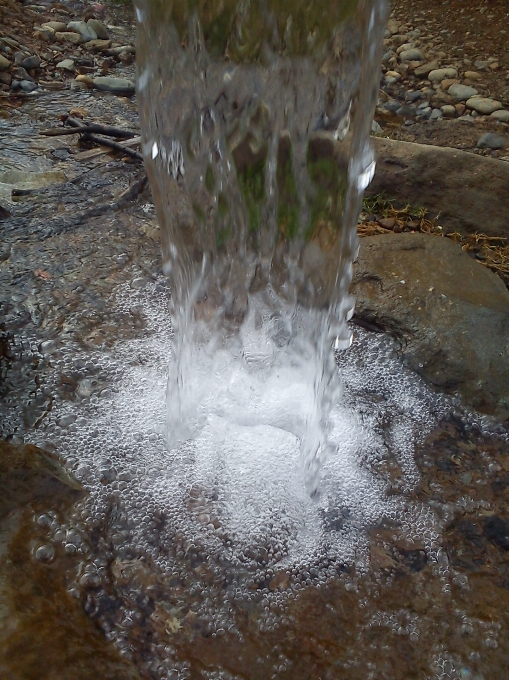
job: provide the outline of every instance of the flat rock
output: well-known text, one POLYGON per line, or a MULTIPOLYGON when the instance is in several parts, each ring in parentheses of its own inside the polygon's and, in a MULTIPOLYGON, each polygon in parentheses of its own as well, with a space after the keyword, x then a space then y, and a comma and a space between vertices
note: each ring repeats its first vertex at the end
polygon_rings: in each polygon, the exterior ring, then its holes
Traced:
POLYGON ((457 78, 458 73, 456 69, 451 67, 452 68, 442 68, 431 71, 428 75, 428 79, 432 82, 440 82, 447 78, 457 78))
POLYGON ((84 42, 82 37, 79 33, 75 32, 67 31, 62 32, 56 32, 55 35, 56 41, 62 43, 67 42, 75 45, 79 45, 84 42))
POLYGON ((403 202, 428 208, 431 218, 439 218, 439 223, 448 231, 458 230, 470 233, 479 231, 495 236, 509 236, 509 223, 507 217, 509 213, 509 162, 475 155, 461 150, 373 137, 372 141, 378 157, 374 179, 366 192, 375 195, 382 192, 403 202))
POLYGON ((21 66, 26 69, 28 70, 36 68, 39 68, 41 64, 41 60, 38 56, 34 55, 33 55, 23 59, 21 62, 21 66))
POLYGON ((82 36, 84 43, 98 38, 97 34, 86 22, 82 21, 72 21, 67 24, 67 31, 74 31, 78 33, 82 36))
POLYGON ((133 95, 135 92, 135 86, 133 82, 127 79, 104 76, 105 77, 98 77, 93 79, 93 85, 99 90, 125 95, 133 95))
POLYGON ((412 369, 437 388, 451 394, 459 393, 464 404, 501 421, 509 418, 509 293, 501 279, 462 250, 461 246, 449 239, 423 234, 391 234, 361 239, 360 254, 354 270, 352 289, 357 298, 356 316, 380 326, 400 340, 403 360, 412 369))
POLYGON ((478 92, 475 88, 468 86, 460 84, 454 84, 449 87, 448 92, 456 101, 466 100, 478 94, 478 92))
POLYGON ((503 108, 501 102, 494 100, 490 98, 480 97, 471 97, 466 102, 467 107, 476 111, 481 114, 485 115, 489 115, 494 112, 503 108))
POLYGON ((439 61, 432 61, 425 64, 419 66, 414 70, 414 74, 418 77, 428 76, 429 73, 435 70, 439 69, 439 61))

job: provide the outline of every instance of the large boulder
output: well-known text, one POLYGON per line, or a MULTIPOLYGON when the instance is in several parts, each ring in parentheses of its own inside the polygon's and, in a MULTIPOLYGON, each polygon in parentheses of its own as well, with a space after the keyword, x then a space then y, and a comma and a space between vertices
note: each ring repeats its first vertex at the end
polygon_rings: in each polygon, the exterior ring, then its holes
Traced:
POLYGON ((359 318, 390 333, 400 340, 402 356, 406 364, 434 386, 450 394, 459 394, 464 404, 503 422, 509 415, 509 293, 500 278, 467 254, 453 240, 430 235, 405 233, 363 238, 354 273, 352 289, 357 299, 356 313, 359 318))
POLYGON ((377 152, 378 160, 374 179, 367 192, 372 195, 384 192, 389 196, 414 205, 427 208, 432 217, 439 217, 440 223, 448 232, 459 230, 470 232, 480 231, 490 235, 509 236, 509 222, 507 218, 509 211, 509 163, 495 159, 478 156, 455 149, 392 140, 373 137, 373 142, 377 152))

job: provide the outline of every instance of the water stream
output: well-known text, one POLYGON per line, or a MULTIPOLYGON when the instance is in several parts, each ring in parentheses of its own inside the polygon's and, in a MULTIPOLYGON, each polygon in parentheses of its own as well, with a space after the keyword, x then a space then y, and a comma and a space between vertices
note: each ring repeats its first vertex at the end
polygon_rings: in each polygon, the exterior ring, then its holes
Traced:
MULTIPOLYGON (((509 571, 505 554, 474 532, 491 513, 502 513, 504 488, 487 503, 487 490, 506 443, 483 432, 484 421, 434 391, 401 364, 395 339, 355 328, 347 322, 353 303, 347 293, 357 241, 354 229, 362 193, 373 169, 368 134, 378 86, 379 50, 386 9, 382 2, 244 2, 137 2, 139 37, 139 100, 144 149, 162 235, 164 274, 153 234, 151 203, 80 225, 65 221, 80 206, 113 195, 128 171, 116 162, 84 167, 69 154, 64 171, 79 182, 55 187, 32 203, 12 204, 14 244, 7 264, 17 293, 6 306, 10 348, 2 436, 27 440, 57 454, 87 492, 70 510, 28 509, 29 558, 44 585, 46 568, 122 655, 150 680, 340 680, 503 680, 509 646, 509 591, 499 580, 509 571), (456 517, 470 518, 465 541, 455 527, 456 517), (462 464, 471 478, 462 482, 454 466, 462 464)), ((131 120, 131 105, 85 93, 65 93, 27 106, 16 119, 41 121, 78 103, 108 122, 115 107, 131 120)), ((34 591, 12 593, 24 612, 34 606, 34 591)), ((30 170, 54 168, 34 147, 30 170)), ((13 120, 5 147, 21 149, 13 120)), ((53 626, 43 607, 39 627, 53 626)), ((39 680, 37 662, 34 673, 11 676, 39 680)), ((12 156, 12 169, 21 169, 21 157, 12 156)))

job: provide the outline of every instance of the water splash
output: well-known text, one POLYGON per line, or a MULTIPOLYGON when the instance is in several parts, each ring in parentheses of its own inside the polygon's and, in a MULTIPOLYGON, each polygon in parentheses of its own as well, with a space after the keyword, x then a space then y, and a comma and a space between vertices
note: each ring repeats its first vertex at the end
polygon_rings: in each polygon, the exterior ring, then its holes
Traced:
POLYGON ((150 0, 138 2, 138 87, 146 163, 162 228, 164 269, 172 283, 171 309, 174 332, 169 382, 167 440, 171 450, 207 434, 213 440, 223 437, 222 427, 276 427, 298 438, 308 491, 316 493, 321 465, 335 448, 330 417, 342 391, 332 349, 347 347, 351 342, 346 322, 354 303, 348 295, 352 260, 357 247, 355 227, 363 191, 375 170, 368 137, 378 89, 381 36, 386 10, 382 0, 302 3, 256 2, 161 3, 150 0))

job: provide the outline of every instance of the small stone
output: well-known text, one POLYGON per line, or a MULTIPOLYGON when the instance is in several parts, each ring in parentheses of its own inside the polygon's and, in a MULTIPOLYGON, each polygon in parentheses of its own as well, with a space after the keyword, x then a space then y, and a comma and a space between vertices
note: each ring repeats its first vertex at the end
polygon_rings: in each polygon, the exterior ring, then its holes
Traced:
POLYGON ((418 66, 414 71, 414 76, 421 77, 428 76, 429 73, 435 70, 439 69, 439 61, 432 61, 425 64, 418 66))
POLYGON ((0 72, 0 83, 4 85, 10 85, 12 80, 12 78, 11 74, 5 71, 4 72, 0 72))
POLYGON ((450 105, 445 105, 441 107, 442 114, 443 112, 444 117, 449 118, 454 118, 456 115, 456 109, 454 106, 450 105))
POLYGON ((393 84, 399 80, 401 79, 401 74, 398 73, 394 71, 388 71, 385 75, 384 79, 386 84, 393 84))
POLYGON ((115 47, 114 47, 109 50, 108 53, 111 56, 117 56, 123 52, 128 52, 134 54, 135 54, 135 47, 131 45, 123 45, 115 47))
POLYGON ((424 58, 422 51, 416 48, 405 50, 399 54, 402 61, 422 61, 424 58))
POLYGON ((13 69, 12 70, 12 74, 14 78, 21 81, 22 80, 27 80, 33 82, 33 78, 31 77, 23 67, 19 66, 17 68, 13 69))
POLYGON ((498 70, 499 66, 500 65, 496 62, 494 62, 490 64, 489 67, 492 71, 494 71, 498 70))
POLYGON ((434 109, 431 114, 430 116, 430 120, 435 120, 439 119, 443 117, 443 114, 441 110, 439 109, 434 109))
POLYGON ((479 70, 485 70, 487 69, 489 65, 487 61, 482 61, 478 60, 474 62, 474 64, 475 68, 479 70))
POLYGON ((128 96, 135 94, 135 86, 133 82, 127 79, 104 76, 105 77, 98 77, 93 79, 93 84, 98 90, 105 91, 128 96))
POLYGON ((75 80, 78 82, 84 83, 88 88, 90 88, 94 87, 94 83, 92 78, 91 77, 84 74, 81 74, 77 76, 75 80))
POLYGON ((393 18, 390 18, 387 24, 387 27, 391 35, 397 34, 399 29, 400 23, 399 21, 393 18))
POLYGON ((500 149, 504 147, 504 138, 497 134, 488 132, 482 135, 479 139, 477 143, 477 148, 488 148, 493 150, 500 149))
POLYGON ((462 116, 466 109, 466 108, 465 104, 459 103, 455 105, 455 107, 456 111, 459 116, 462 116))
POLYGON ((73 79, 69 82, 69 86, 72 91, 83 90, 87 90, 88 86, 84 82, 76 80, 77 79, 73 79))
POLYGON ((449 87, 448 92, 452 97, 458 101, 465 100, 470 98, 479 93, 475 88, 467 86, 460 84, 454 84, 449 87))
POLYGON ((82 37, 79 33, 73 32, 69 32, 56 32, 55 35, 56 41, 62 43, 67 42, 75 45, 79 45, 84 42, 82 37))
POLYGON ((59 32, 64 32, 66 29, 66 25, 64 22, 54 21, 48 21, 50 22, 46 22, 41 26, 43 29, 48 28, 54 32, 54 33, 59 32))
POLYGON ((37 56, 33 55, 26 58, 22 60, 21 65, 21 66, 27 70, 38 68, 39 68, 41 63, 41 59, 37 56))
POLYGON ((472 97, 467 100, 466 105, 468 108, 472 109, 480 114, 485 115, 489 115, 494 112, 503 108, 501 102, 489 98, 481 97, 472 97))
POLYGON ((34 82, 29 80, 24 80, 20 81, 20 89, 26 93, 30 93, 36 90, 38 87, 37 83, 34 82))
POLYGON ((75 67, 75 62, 71 59, 65 59, 56 64, 56 68, 73 72, 75 67))
POLYGON ((107 39, 97 39, 95 40, 91 40, 86 43, 86 48, 91 52, 101 52, 106 50, 110 48, 111 44, 111 40, 107 39))
POLYGON ((67 24, 67 30, 76 32, 82 36, 84 42, 88 42, 90 40, 94 40, 98 38, 97 34, 88 24, 83 21, 72 21, 67 24))
POLYGON ((487 538, 500 548, 505 550, 509 550, 509 522, 496 516, 486 518, 484 525, 484 533, 487 538))
POLYGON ((400 104, 399 102, 392 100, 387 102, 386 102, 383 107, 383 108, 392 113, 396 113, 399 109, 401 105, 400 104))
POLYGON ((449 89, 449 87, 455 84, 459 84, 459 80, 457 79, 446 78, 440 82, 441 89, 445 91, 449 89))
POLYGON ((493 112, 490 116, 490 118, 496 120, 500 122, 509 122, 509 111, 507 110, 498 110, 493 112))
POLYGON ((107 29, 104 23, 100 20, 91 18, 87 21, 87 25, 94 31, 99 39, 106 40, 110 37, 107 29))
POLYGON ((465 78, 473 81, 478 81, 482 79, 482 75, 475 71, 467 71, 463 74, 465 78))
POLYGON ((440 82, 447 78, 452 79, 457 78, 458 74, 457 69, 451 67, 438 69, 431 71, 428 75, 428 79, 432 82, 440 82))
POLYGON ((378 220, 378 222, 382 227, 386 229, 391 230, 393 229, 396 223, 396 219, 394 218, 383 218, 378 220))
POLYGON ((52 43, 55 42, 55 32, 48 28, 41 28, 33 33, 33 37, 34 37, 43 41, 52 43))
POLYGON ((0 55, 0 71, 4 71, 8 69, 11 65, 11 63, 7 58, 2 55, 0 55))

